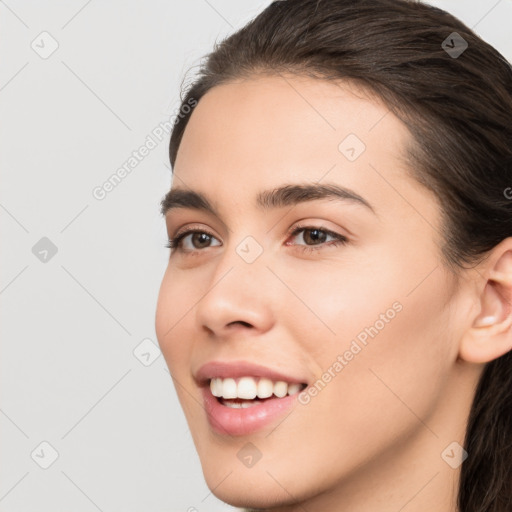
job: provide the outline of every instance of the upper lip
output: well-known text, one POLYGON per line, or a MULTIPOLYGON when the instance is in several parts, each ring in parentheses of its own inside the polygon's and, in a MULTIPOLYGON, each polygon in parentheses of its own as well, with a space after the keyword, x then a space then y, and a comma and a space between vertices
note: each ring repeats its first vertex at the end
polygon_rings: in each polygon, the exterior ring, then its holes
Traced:
POLYGON ((206 384, 211 378, 235 378, 249 376, 267 378, 273 381, 283 381, 289 383, 299 383, 297 384, 307 383, 306 379, 300 376, 282 373, 281 371, 275 370, 267 366, 256 364, 241 360, 235 361, 211 361, 204 364, 198 370, 195 375, 196 380, 201 384, 206 384))

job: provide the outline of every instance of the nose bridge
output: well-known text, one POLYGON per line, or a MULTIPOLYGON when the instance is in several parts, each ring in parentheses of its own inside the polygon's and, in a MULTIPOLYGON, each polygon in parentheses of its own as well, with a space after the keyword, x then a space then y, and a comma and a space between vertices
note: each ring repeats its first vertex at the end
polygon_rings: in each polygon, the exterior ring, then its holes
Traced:
POLYGON ((248 292, 255 286, 259 288, 268 277, 265 275, 269 273, 266 266, 268 262, 268 251, 265 250, 262 233, 258 235, 258 240, 246 231, 237 236, 232 232, 229 241, 225 244, 225 249, 218 260, 212 280, 212 283, 218 283, 225 278, 232 280, 231 285, 248 292))
POLYGON ((261 329, 267 329, 273 317, 272 300, 269 294, 269 288, 265 284, 272 276, 267 267, 264 248, 254 237, 248 235, 239 242, 234 244, 229 244, 226 249, 217 259, 207 288, 204 295, 197 305, 197 321, 213 331, 220 332, 233 322, 242 322, 261 329))

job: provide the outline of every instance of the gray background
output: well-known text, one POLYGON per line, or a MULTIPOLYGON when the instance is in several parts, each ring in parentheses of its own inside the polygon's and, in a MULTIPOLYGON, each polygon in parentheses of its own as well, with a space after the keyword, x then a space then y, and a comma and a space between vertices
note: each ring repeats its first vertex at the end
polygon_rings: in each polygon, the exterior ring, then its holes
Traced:
MULTIPOLYGON (((2 341, 0 423, 1 435, 0 512, 29 511, 209 511, 234 510, 215 499, 204 483, 199 462, 164 361, 158 350, 154 327, 156 300, 167 257, 165 224, 159 214, 159 202, 171 183, 167 156, 168 134, 100 201, 92 193, 132 156, 177 109, 182 76, 221 38, 250 20, 271 1, 191 0, 186 2, 117 0, 30 1, 0 0, 0 63, 0 168, 1 172, 0 219, 2 233, 0 287, 2 341)), ((506 34, 512 18, 512 0, 430 2, 454 13, 512 61, 512 42, 506 34)))

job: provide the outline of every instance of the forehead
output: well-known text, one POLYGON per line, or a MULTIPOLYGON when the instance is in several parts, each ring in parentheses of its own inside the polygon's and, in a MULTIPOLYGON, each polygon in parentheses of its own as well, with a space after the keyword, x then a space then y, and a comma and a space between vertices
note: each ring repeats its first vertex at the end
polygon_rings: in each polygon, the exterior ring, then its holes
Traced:
POLYGON ((255 196, 261 190, 278 187, 282 184, 329 181, 353 190, 379 209, 379 203, 397 209, 399 197, 393 183, 400 182, 400 189, 414 202, 418 200, 415 196, 429 193, 408 175, 405 150, 411 136, 404 124, 390 112, 385 105, 354 84, 328 81, 314 78, 284 75, 279 76, 259 76, 214 87, 203 96, 193 111, 183 136, 175 163, 173 183, 208 194, 220 205, 236 204, 241 207, 255 203, 255 196))
POLYGON ((284 75, 280 76, 259 76, 214 87, 200 99, 190 118, 178 151, 175 168, 178 173, 186 166, 187 175, 206 168, 218 175, 226 169, 255 170, 261 178, 265 173, 274 173, 289 166, 310 168, 312 179, 318 178, 334 164, 348 173, 368 160, 368 156, 399 159, 409 136, 407 129, 388 109, 382 102, 378 102, 354 84, 328 81, 314 78, 284 75), (349 153, 354 145, 355 155, 349 153))

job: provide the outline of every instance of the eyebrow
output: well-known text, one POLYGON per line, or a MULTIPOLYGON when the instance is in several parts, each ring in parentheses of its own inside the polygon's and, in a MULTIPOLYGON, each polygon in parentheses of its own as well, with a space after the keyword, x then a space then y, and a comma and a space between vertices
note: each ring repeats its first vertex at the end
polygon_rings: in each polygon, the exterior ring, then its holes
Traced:
MULTIPOLYGON (((256 198, 256 206, 264 212, 270 209, 276 209, 316 200, 335 200, 363 205, 375 214, 374 210, 370 203, 353 191, 333 183, 325 184, 289 184, 274 189, 261 191, 256 198)), ((182 188, 174 188, 169 191, 161 202, 161 214, 165 216, 171 210, 183 208, 199 210, 212 214, 220 219, 220 214, 204 194, 190 189, 182 188)))

